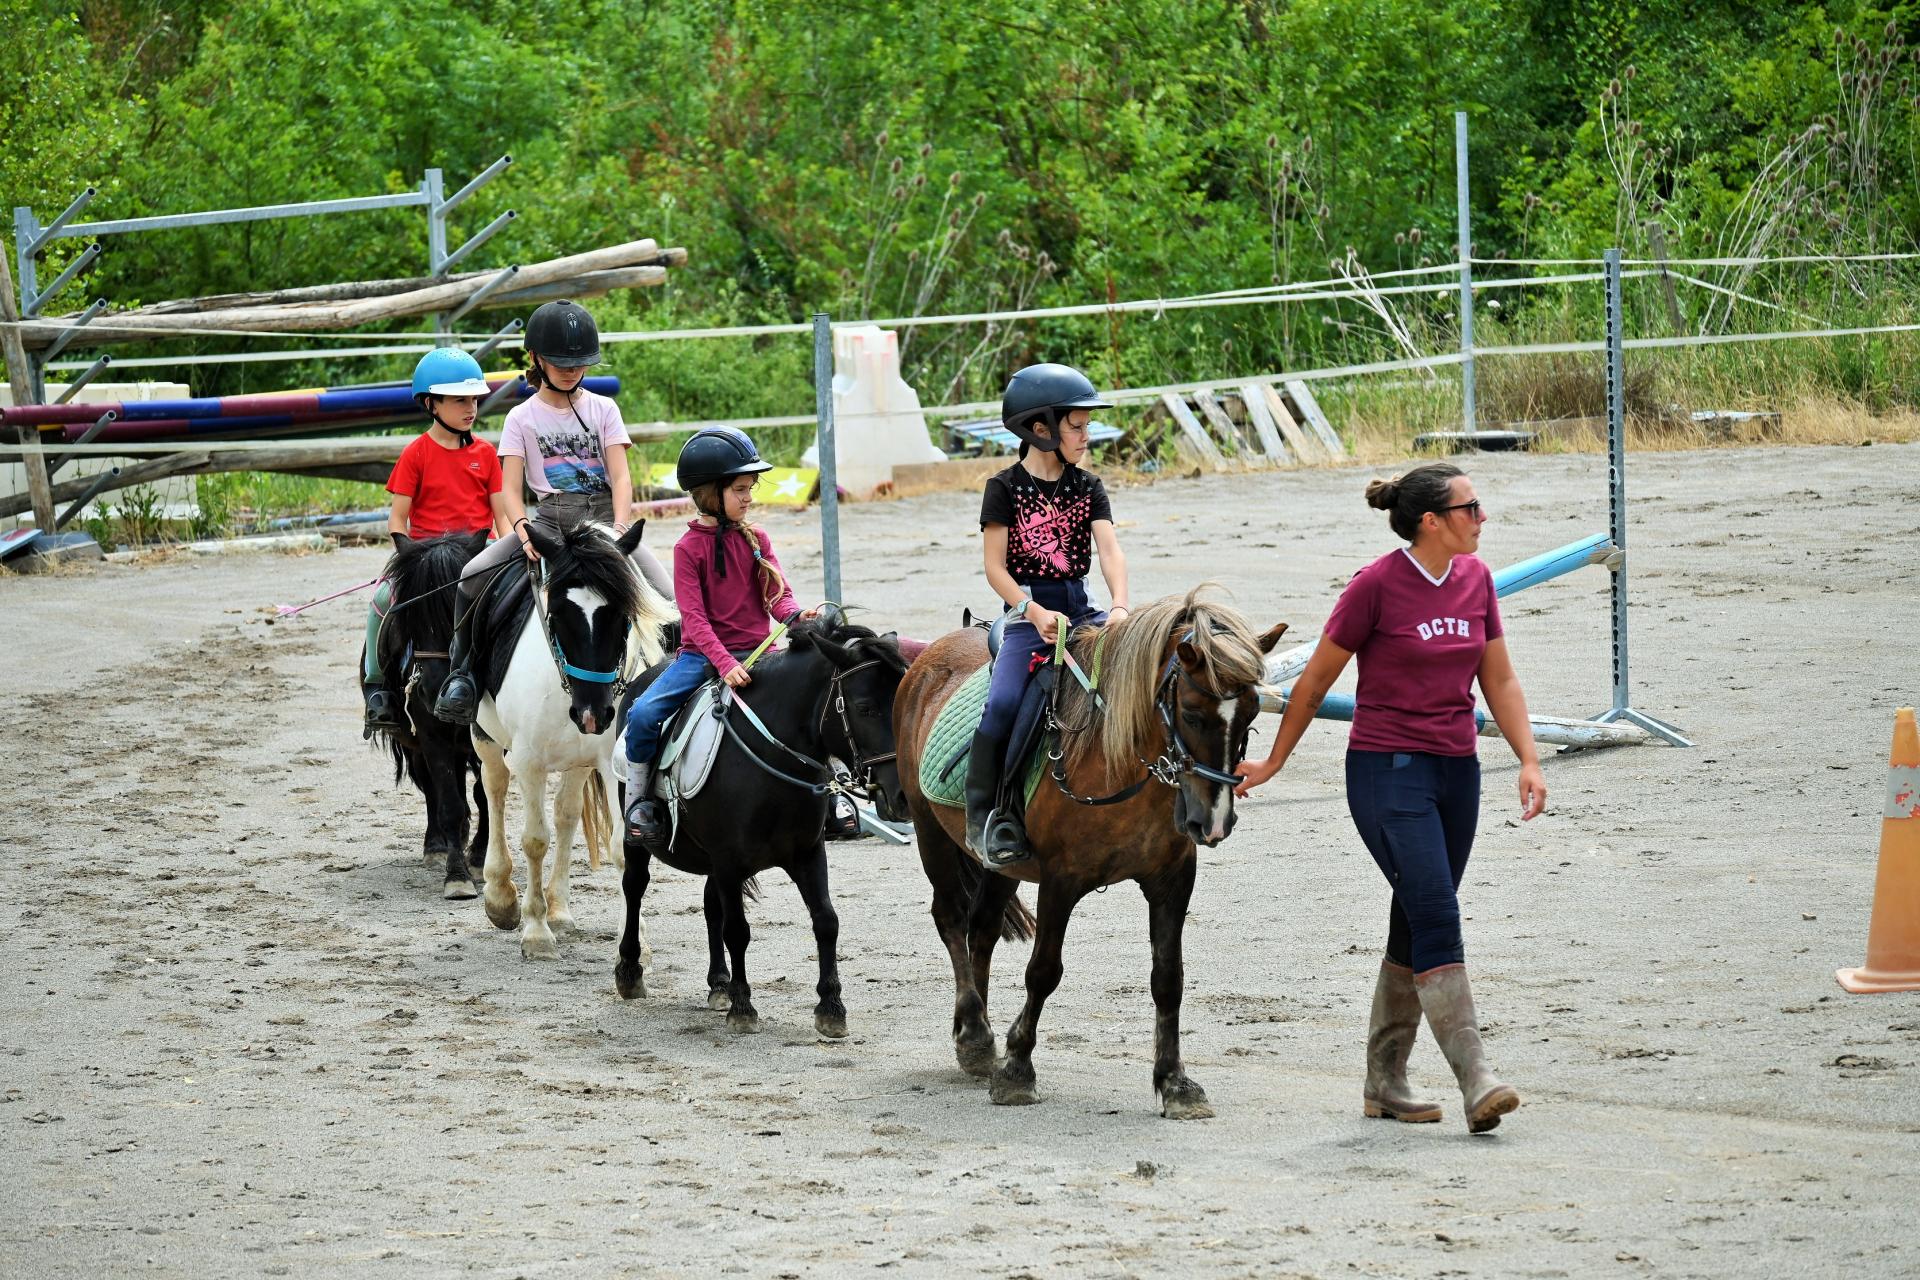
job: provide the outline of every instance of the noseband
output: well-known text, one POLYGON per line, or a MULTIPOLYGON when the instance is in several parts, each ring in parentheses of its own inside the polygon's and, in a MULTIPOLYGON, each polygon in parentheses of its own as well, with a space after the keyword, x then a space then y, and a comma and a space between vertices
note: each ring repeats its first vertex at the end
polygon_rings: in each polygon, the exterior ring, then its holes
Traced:
MULTIPOLYGON (((617 659, 615 671, 596 671, 576 667, 569 662, 552 630, 545 602, 548 588, 548 572, 543 560, 540 567, 539 582, 535 585, 534 597, 544 634, 556 666, 563 691, 572 696, 571 679, 577 679, 591 683, 612 685, 611 698, 617 704, 630 683, 618 669, 624 663, 617 659)), ((623 660, 633 619, 622 616, 619 649, 623 660)))

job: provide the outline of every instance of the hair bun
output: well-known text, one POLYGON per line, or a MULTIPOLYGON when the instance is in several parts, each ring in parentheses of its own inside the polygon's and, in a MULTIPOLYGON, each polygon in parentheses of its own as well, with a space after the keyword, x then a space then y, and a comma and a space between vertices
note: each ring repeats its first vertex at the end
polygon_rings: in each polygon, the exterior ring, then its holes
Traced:
POLYGON ((1401 477, 1396 475, 1388 479, 1374 479, 1369 482, 1365 490, 1365 498, 1370 507, 1383 510, 1392 510, 1401 494, 1401 477))

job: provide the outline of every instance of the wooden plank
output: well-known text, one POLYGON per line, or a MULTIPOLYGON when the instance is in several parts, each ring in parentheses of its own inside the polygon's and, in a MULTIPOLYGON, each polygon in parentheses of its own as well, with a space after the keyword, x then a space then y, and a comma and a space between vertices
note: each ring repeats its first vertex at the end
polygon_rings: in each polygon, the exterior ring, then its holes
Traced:
POLYGON ((1306 465, 1320 465, 1329 459, 1324 446, 1302 429, 1277 390, 1270 384, 1261 384, 1262 397, 1281 434, 1297 459, 1306 465))
POLYGON ((1192 392, 1192 397, 1202 416, 1231 455, 1243 462, 1253 461, 1257 455, 1242 438, 1236 425, 1214 397, 1211 389, 1202 388, 1192 392))
POLYGON ((1240 387, 1239 393, 1262 446, 1269 459, 1282 464, 1293 462, 1293 456, 1279 435, 1273 415, 1269 409, 1261 385, 1249 383, 1240 387))
POLYGON ((1326 448, 1331 457, 1336 460, 1347 457, 1346 450, 1314 396, 1305 380, 1287 380, 1285 386, 1306 423, 1326 448))
MULTIPOLYGON (((4 363, 15 406, 33 403, 38 399, 32 369, 26 356, 20 330, 13 325, 19 318, 12 277, 4 252, 0 252, 0 321, 6 322, 0 329, 0 346, 4 351, 4 363)), ((23 431, 22 461, 28 485, 28 500, 25 506, 32 509, 38 530, 50 535, 56 531, 55 499, 52 494, 50 476, 37 430, 28 428, 23 431)))
POLYGON ((1227 462, 1187 405, 1180 397, 1170 392, 1161 394, 1160 400, 1181 429, 1184 440, 1195 453, 1215 470, 1227 470, 1227 462))
POLYGON ((1007 468, 1011 462, 1006 455, 997 454, 972 458, 950 459, 938 462, 895 464, 892 469, 892 492, 897 498, 937 492, 979 490, 989 477, 1007 468))

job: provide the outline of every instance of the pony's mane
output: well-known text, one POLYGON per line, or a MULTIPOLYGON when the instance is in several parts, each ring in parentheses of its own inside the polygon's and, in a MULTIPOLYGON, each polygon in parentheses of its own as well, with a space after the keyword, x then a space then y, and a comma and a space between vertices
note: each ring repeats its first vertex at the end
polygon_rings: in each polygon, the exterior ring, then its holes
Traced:
MULTIPOLYGON (((1080 731, 1066 733, 1067 766, 1075 768, 1098 752, 1110 781, 1134 772, 1162 729, 1153 705, 1171 642, 1186 639, 1200 659, 1199 677, 1211 688, 1224 692, 1243 689, 1264 678, 1264 657, 1252 627, 1240 613, 1208 596, 1217 586, 1209 581, 1184 594, 1159 599, 1107 627, 1100 660, 1100 691, 1107 705, 1102 713, 1070 672, 1058 672, 1064 721, 1080 731)), ((1069 646, 1080 665, 1090 673, 1098 630, 1084 627, 1069 638, 1069 646)))
POLYGON ((592 522, 583 522, 562 530, 563 552, 546 558, 549 584, 555 588, 585 587, 594 590, 619 612, 633 618, 640 617, 644 602, 643 590, 639 576, 628 558, 619 552, 610 530, 592 522))
POLYGON ((452 533, 429 539, 407 541, 393 552, 382 574, 393 583, 393 607, 383 627, 383 643, 400 652, 408 645, 444 649, 454 629, 457 592, 450 585, 459 579, 462 570, 478 549, 471 534, 452 533))

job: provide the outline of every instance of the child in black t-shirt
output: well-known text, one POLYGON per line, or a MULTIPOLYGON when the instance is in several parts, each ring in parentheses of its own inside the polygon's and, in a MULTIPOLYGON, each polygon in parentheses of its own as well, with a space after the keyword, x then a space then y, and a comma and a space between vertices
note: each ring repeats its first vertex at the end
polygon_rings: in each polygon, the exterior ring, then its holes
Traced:
POLYGON ((1000 866, 1032 856, 1014 805, 996 807, 1006 742, 1036 659, 1054 644, 1060 628, 1107 622, 1109 614, 1094 609, 1084 582, 1096 546, 1113 613, 1127 613, 1127 575, 1102 481, 1077 466, 1088 450, 1089 409, 1109 407, 1082 372, 1065 365, 1040 363, 1017 372, 1003 394, 1003 424, 1022 439, 1018 462, 986 481, 981 516, 987 581, 1014 614, 994 665, 988 701, 972 745, 966 790, 968 843, 989 865, 1000 866))

